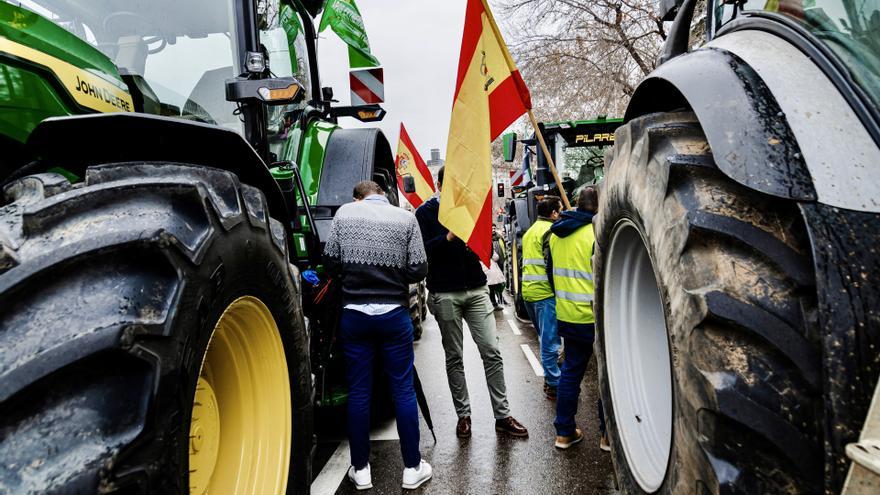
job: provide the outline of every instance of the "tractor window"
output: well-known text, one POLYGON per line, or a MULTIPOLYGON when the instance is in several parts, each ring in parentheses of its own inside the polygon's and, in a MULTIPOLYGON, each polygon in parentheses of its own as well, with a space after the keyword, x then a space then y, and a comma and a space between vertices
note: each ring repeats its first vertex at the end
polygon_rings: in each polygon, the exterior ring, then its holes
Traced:
POLYGON ((104 53, 118 67, 121 74, 135 78, 142 78, 157 100, 154 112, 214 124, 241 131, 241 122, 234 113, 236 106, 225 99, 225 80, 239 74, 233 17, 233 0, 15 0, 20 4, 66 29, 104 53))
POLYGON ((275 77, 295 76, 300 82, 306 95, 300 104, 274 107, 269 107, 268 124, 268 134, 271 152, 279 159, 290 159, 295 156, 295 151, 300 139, 297 123, 301 112, 312 98, 310 70, 306 36, 303 26, 303 20, 295 9, 280 0, 261 0, 258 4, 258 13, 260 20, 260 39, 268 54, 270 70, 275 77))
POLYGON ((604 177, 604 147, 569 146, 563 138, 557 138, 555 146, 556 165, 562 178, 567 177, 575 181, 576 187, 587 184, 591 185, 600 182, 604 177))

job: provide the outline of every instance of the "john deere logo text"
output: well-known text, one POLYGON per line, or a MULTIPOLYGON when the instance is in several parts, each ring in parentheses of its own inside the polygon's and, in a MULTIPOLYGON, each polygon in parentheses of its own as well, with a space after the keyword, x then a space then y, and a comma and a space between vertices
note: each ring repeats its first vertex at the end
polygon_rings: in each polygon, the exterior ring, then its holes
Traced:
POLYGON ((76 80, 77 82, 75 90, 96 99, 101 100, 121 110, 128 111, 132 111, 129 102, 112 94, 111 92, 104 88, 97 87, 82 80, 77 75, 76 80))
POLYGON ((606 141, 614 141, 614 133, 596 133, 591 135, 589 134, 580 134, 575 137, 575 143, 590 143, 606 141))

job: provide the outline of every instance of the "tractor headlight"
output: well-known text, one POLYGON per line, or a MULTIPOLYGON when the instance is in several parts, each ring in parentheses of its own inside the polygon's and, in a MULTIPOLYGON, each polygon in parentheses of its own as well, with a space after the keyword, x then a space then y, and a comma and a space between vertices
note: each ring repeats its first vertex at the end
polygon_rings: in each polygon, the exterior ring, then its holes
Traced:
POLYGON ((260 52, 247 52, 246 57, 246 68, 248 72, 253 73, 262 73, 267 69, 266 59, 264 55, 260 52))

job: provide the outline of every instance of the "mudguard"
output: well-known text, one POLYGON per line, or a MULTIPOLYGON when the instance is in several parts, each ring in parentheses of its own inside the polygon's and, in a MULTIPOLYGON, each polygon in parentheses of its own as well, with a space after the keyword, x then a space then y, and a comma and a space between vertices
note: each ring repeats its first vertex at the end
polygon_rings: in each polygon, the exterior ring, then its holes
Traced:
POLYGON ((379 184, 389 189, 389 200, 397 204, 395 197, 391 191, 396 191, 395 169, 394 160, 388 140, 379 129, 335 129, 329 139, 320 180, 314 217, 320 239, 326 239, 334 215, 339 206, 352 201, 352 190, 354 185, 363 180, 372 180, 383 181, 375 174, 380 174, 384 179, 385 184, 379 184))
POLYGON ((743 25, 743 29, 719 36, 703 48, 674 58, 657 69, 638 87, 627 111, 627 120, 649 113, 686 107, 695 112, 706 134, 719 168, 732 179, 752 189, 779 197, 801 201, 814 201, 831 206, 862 212, 880 213, 880 201, 874 187, 880 180, 880 145, 850 102, 816 60, 790 41, 772 33, 743 25))
MULTIPOLYGON (((394 179, 394 164, 390 146, 384 134, 378 129, 336 129, 327 143, 327 151, 322 172, 317 200, 317 206, 334 208, 352 201, 352 188, 358 182, 364 180, 373 180, 374 172, 383 171, 394 179)), ((397 182, 391 182, 395 187, 397 182)))
POLYGON ((708 140, 719 169, 733 180, 755 190, 778 197, 804 201, 815 201, 817 197, 813 182, 797 141, 772 93, 755 71, 742 60, 730 52, 714 48, 704 48, 679 56, 660 66, 639 85, 626 112, 625 121, 653 112, 668 111, 684 107, 692 109, 697 116, 708 140))
POLYGON ((11 177, 42 172, 55 167, 60 167, 82 178, 88 166, 106 163, 149 161, 160 162, 175 162, 213 167, 235 173, 241 181, 263 191, 272 217, 280 221, 289 232, 293 215, 289 212, 280 188, 263 161, 250 145, 236 132, 213 125, 145 114, 127 113, 115 113, 49 118, 40 123, 31 134, 27 143, 29 155, 38 158, 36 162, 21 169, 11 177))

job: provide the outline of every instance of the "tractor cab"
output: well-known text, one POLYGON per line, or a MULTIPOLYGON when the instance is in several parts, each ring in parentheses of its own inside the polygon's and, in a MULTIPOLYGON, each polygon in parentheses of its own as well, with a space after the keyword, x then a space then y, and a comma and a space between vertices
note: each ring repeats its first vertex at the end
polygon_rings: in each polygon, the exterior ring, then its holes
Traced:
MULTIPOLYGON (((567 196, 572 197, 581 187, 598 184, 604 176, 604 152, 614 144, 614 130, 622 124, 623 119, 610 118, 600 116, 594 120, 544 123, 540 124, 554 163, 561 178, 563 187, 567 196)), ((518 140, 515 133, 504 135, 505 147, 505 161, 513 163, 517 142, 522 144, 523 152, 530 155, 529 162, 533 156, 536 162, 534 177, 529 171, 529 181, 522 180, 520 185, 511 185, 512 200, 530 198, 525 202, 528 212, 528 222, 522 222, 520 228, 524 231, 536 218, 535 204, 545 195, 561 195, 550 172, 547 159, 537 143, 534 135, 529 139, 518 140)))
POLYGON ((53 0, 21 0, 19 8, 3 6, 4 14, 12 17, 10 25, 18 27, 18 32, 4 32, 8 45, 21 46, 30 42, 57 43, 68 62, 79 66, 97 76, 97 81, 76 76, 69 81, 61 75, 62 83, 83 111, 102 111, 99 105, 117 98, 125 104, 114 105, 120 110, 175 117, 216 125, 242 133, 251 133, 239 104, 227 98, 226 81, 244 75, 252 78, 297 77, 301 91, 287 112, 273 111, 266 132, 277 134, 285 132, 282 115, 303 107, 316 93, 317 75, 310 61, 314 51, 307 34, 313 30, 310 17, 282 0, 241 1, 217 0, 131 2, 116 0, 82 2, 53 0), (256 3, 257 18, 245 14, 256 3))

